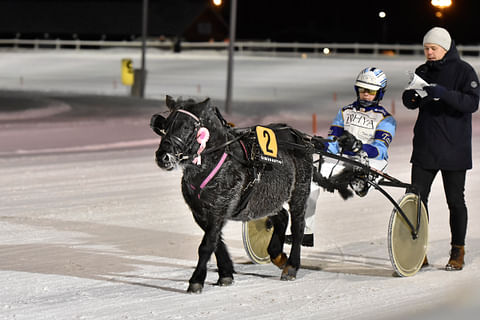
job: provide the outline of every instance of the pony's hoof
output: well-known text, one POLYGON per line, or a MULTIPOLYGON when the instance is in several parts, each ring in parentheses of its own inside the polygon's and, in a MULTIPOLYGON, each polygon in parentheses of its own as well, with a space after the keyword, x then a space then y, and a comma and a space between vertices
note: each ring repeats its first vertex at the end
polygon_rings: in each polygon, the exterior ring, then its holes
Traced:
POLYGON ((220 277, 217 282, 217 285, 222 286, 229 286, 233 284, 233 277, 220 277))
POLYGON ((190 283, 188 288, 187 291, 189 293, 194 293, 198 294, 202 292, 203 286, 203 284, 197 283, 190 283))
POLYGON ((292 266, 289 265, 284 268, 280 279, 284 281, 288 281, 295 280, 297 271, 293 266, 292 266))

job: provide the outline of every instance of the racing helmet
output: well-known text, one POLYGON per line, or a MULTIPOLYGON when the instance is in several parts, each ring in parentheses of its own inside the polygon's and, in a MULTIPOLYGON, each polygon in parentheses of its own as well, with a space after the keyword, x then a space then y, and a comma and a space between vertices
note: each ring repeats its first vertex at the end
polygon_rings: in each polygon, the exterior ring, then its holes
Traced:
POLYGON ((357 101, 363 106, 368 106, 376 104, 383 98, 387 85, 387 79, 385 73, 381 70, 375 67, 369 67, 362 70, 358 75, 355 81, 355 91, 357 95, 357 101), (377 91, 376 95, 373 101, 360 100, 358 88, 363 88, 377 91))

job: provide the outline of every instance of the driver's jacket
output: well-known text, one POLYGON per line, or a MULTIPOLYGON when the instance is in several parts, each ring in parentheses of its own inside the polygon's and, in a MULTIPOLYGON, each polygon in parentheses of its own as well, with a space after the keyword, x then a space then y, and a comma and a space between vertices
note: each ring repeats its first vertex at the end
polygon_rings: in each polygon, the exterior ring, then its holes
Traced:
MULTIPOLYGON (((392 115, 382 106, 378 105, 367 107, 360 106, 357 101, 340 109, 332 124, 328 133, 329 137, 340 137, 343 133, 346 130, 352 134, 363 143, 362 149, 365 151, 370 159, 383 160, 388 160, 388 155, 387 150, 395 134, 396 126, 396 122, 392 115)), ((328 151, 337 155, 341 151, 337 142, 328 142, 328 151)), ((349 154, 347 151, 343 153, 349 154)))

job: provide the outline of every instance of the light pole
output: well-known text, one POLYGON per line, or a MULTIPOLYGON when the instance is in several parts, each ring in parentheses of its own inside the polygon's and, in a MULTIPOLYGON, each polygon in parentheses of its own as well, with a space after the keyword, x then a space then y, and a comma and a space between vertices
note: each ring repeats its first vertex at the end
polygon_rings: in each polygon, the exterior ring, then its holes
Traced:
POLYGON ((233 71, 233 56, 235 47, 234 42, 235 44, 235 36, 236 30, 235 32, 236 22, 236 14, 237 0, 231 0, 230 20, 229 25, 229 47, 228 56, 227 77, 226 100, 226 113, 229 114, 231 110, 232 98, 232 93, 233 71))
POLYGON ((382 36, 381 36, 383 44, 384 43, 386 43, 387 39, 387 23, 386 18, 387 16, 385 11, 379 11, 378 16, 381 20, 382 26, 382 36))
POLYGON ((140 69, 133 69, 133 84, 131 88, 131 95, 137 97, 144 98, 145 93, 146 81, 146 46, 147 35, 148 17, 148 0, 143 0, 142 15, 142 33, 141 37, 142 41, 141 50, 141 65, 140 69))
POLYGON ((148 24, 148 0, 143 0, 142 21, 142 43, 141 66, 141 76, 140 93, 140 97, 144 97, 146 82, 146 64, 145 60, 146 50, 147 28, 148 24))
MULTIPOLYGON (((229 33, 228 61, 227 64, 227 79, 226 90, 225 109, 227 114, 229 114, 231 110, 232 100, 233 76, 233 59, 235 47, 236 22, 236 18, 237 0, 230 0, 230 10, 229 33)), ((216 7, 222 5, 222 0, 211 0, 216 7)))

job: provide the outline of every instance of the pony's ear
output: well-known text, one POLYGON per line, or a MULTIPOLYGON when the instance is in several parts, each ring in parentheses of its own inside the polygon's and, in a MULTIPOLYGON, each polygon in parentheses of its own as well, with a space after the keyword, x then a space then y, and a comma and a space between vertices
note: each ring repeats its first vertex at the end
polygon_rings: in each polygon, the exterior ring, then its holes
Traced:
POLYGON ((209 106, 210 104, 210 98, 207 97, 205 100, 200 103, 201 104, 205 106, 209 106))
POLYGON ((170 111, 173 111, 176 107, 176 102, 171 96, 167 95, 166 96, 166 104, 170 111))
POLYGON ((210 98, 206 98, 205 100, 197 104, 201 107, 201 111, 202 113, 204 112, 211 113, 213 116, 215 109, 215 108, 211 103, 211 102, 210 98))

